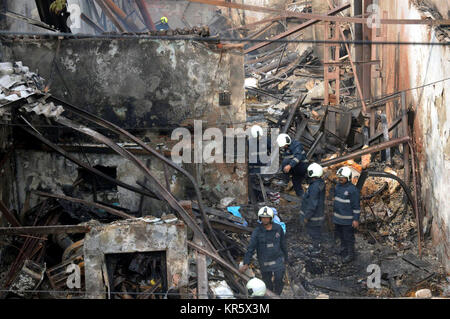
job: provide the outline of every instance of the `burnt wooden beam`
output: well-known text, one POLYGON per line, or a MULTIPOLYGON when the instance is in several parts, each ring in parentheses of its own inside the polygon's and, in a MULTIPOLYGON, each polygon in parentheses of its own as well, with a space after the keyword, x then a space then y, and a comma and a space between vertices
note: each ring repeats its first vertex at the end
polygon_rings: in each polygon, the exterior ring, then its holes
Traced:
POLYGON ((0 227, 0 235, 28 235, 51 234, 60 234, 67 233, 65 234, 80 233, 87 233, 91 230, 88 226, 68 225, 57 225, 55 226, 39 226, 17 227, 0 227))

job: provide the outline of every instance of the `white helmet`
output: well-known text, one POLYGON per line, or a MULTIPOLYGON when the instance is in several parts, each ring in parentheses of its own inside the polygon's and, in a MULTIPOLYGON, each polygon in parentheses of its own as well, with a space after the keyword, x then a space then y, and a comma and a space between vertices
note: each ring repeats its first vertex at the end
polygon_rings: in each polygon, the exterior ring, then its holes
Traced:
POLYGON ((322 166, 316 163, 311 163, 313 164, 309 165, 307 169, 308 175, 310 178, 314 177, 318 177, 318 178, 322 177, 323 173, 323 169, 322 166))
POLYGON ((273 209, 267 206, 263 206, 258 212, 258 219, 260 219, 262 217, 270 217, 272 221, 274 214, 273 209))
POLYGON ((339 169, 337 172, 337 177, 342 177, 347 178, 348 181, 351 181, 352 176, 352 172, 350 168, 345 166, 340 168, 339 169))
POLYGON ((277 138, 277 143, 279 147, 283 147, 291 144, 291 140, 290 135, 282 133, 284 134, 280 134, 277 138))
POLYGON ((253 138, 257 138, 263 136, 264 131, 263 131, 262 127, 259 126, 259 125, 255 125, 251 127, 251 135, 253 138))
POLYGON ((250 279, 247 284, 246 287, 248 291, 249 296, 253 297, 260 296, 264 296, 266 292, 266 287, 265 283, 261 280, 255 277, 251 279, 250 279))

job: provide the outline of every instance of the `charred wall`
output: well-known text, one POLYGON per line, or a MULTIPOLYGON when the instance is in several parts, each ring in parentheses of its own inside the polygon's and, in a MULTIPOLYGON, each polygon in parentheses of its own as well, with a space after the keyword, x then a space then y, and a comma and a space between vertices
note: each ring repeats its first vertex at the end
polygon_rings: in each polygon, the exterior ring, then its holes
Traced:
MULTIPOLYGON (((424 234, 431 233, 437 252, 446 268, 450 272, 450 209, 449 211, 450 200, 447 194, 450 187, 450 119, 448 115, 450 111, 449 88, 448 81, 441 81, 449 78, 449 64, 450 52, 448 46, 430 46, 412 45, 396 46, 392 45, 383 47, 383 93, 387 94, 402 90, 407 90, 407 105, 414 118, 412 133, 415 143, 419 165, 418 169, 420 176, 421 202, 424 234)), ((449 41, 442 38, 442 34, 438 29, 420 25, 394 25, 388 27, 388 41, 419 42, 430 42, 449 41)), ((415 1, 409 2, 397 1, 395 2, 381 2, 382 10, 388 11, 389 18, 406 19, 421 19, 433 12, 433 1, 415 1)), ((437 6, 442 9, 442 1, 436 1, 437 6)), ((444 16, 449 14, 444 11, 440 16, 444 16)))
MULTIPOLYGON (((114 123, 142 138, 155 148, 159 147, 169 158, 171 147, 177 142, 171 140, 171 130, 181 126, 191 128, 194 120, 201 120, 204 128, 215 127, 225 130, 245 121, 243 57, 242 52, 220 51, 209 48, 206 43, 187 41, 169 41, 142 39, 49 39, 11 38, 2 42, 3 61, 21 61, 33 71, 39 73, 50 85, 50 91, 53 95, 114 123), (219 93, 230 92, 230 105, 219 105, 219 93)), ((61 194, 63 185, 73 182, 77 175, 77 168, 58 155, 29 149, 17 152, 17 179, 19 191, 17 207, 21 208, 29 190, 44 188, 61 194)), ((247 200, 246 164, 222 164, 201 164, 201 175, 197 178, 206 193, 214 191, 214 198, 231 196, 242 202, 247 200)), ((102 152, 95 152, 95 144, 88 157, 92 165, 117 166, 118 178, 134 184, 142 174, 118 156, 102 152)), ((190 185, 173 171, 169 169, 169 178, 173 192, 183 199, 188 199, 190 185)), ((135 210, 139 205, 140 198, 118 187, 119 205, 135 210)), ((153 158, 149 166, 164 180, 164 171, 161 163, 153 158)), ((73 135, 75 141, 69 148, 79 159, 86 159, 78 145, 77 135, 73 135)), ((189 164, 185 166, 195 177, 198 166, 189 164)), ((142 161, 146 162, 149 157, 141 155, 142 161)))

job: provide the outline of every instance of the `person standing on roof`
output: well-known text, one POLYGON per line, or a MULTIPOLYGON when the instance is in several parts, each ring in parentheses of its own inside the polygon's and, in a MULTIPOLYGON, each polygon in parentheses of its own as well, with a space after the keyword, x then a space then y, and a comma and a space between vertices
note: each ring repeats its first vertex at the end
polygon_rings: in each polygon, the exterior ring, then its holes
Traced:
POLYGON ((158 22, 155 26, 157 30, 158 31, 169 30, 168 19, 168 18, 164 16, 160 18, 160 22, 158 22))
POLYGON ((258 213, 258 218, 261 222, 253 231, 247 251, 244 257, 243 265, 239 270, 244 273, 248 268, 253 254, 256 249, 258 262, 260 267, 262 278, 267 288, 276 294, 280 295, 283 289, 284 285, 283 279, 285 271, 285 264, 288 259, 287 245, 285 235, 281 226, 273 222, 274 215, 273 211, 270 207, 266 206, 260 209, 258 213), (274 281, 271 280, 273 275, 274 281))
POLYGON ((280 150, 283 154, 283 160, 281 166, 282 170, 285 174, 284 179, 287 180, 289 179, 289 175, 292 176, 293 187, 297 196, 301 198, 304 193, 302 186, 302 182, 306 174, 307 162, 306 154, 301 143, 296 140, 292 140, 288 134, 280 134, 277 139, 278 146, 280 147, 280 150))

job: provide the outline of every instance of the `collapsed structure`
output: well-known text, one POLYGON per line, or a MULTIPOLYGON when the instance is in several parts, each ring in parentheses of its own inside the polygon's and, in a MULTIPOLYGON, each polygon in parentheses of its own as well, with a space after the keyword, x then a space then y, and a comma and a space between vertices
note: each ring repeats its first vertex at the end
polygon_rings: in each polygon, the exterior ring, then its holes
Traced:
MULTIPOLYGON (((245 283, 250 277, 237 271, 262 204, 273 206, 286 226, 290 253, 284 297, 315 297, 322 293, 339 296, 412 296, 419 288, 429 288, 436 297, 448 295, 450 217, 446 208, 448 140, 435 138, 448 133, 448 120, 436 116, 447 109, 446 81, 448 46, 354 45, 347 40, 398 41, 428 41, 445 44, 449 37, 438 8, 415 2, 408 11, 399 3, 379 7, 384 19, 391 18, 417 19, 415 24, 381 24, 381 28, 353 27, 350 16, 364 15, 370 3, 335 1, 324 6, 321 1, 286 3, 286 10, 257 7, 258 1, 251 5, 221 4, 232 9, 227 14, 195 2, 208 4, 208 0, 191 2, 206 12, 197 19, 209 26, 187 28, 189 17, 173 15, 174 24, 170 31, 155 31, 151 14, 153 8, 144 1, 122 4, 122 9, 113 1, 81 1, 85 32, 78 34, 1 34, 0 116, 3 124, 0 136, 2 179, 0 189, 1 222, 0 277, 2 298, 37 296, 41 298, 229 298, 246 296, 245 283), (202 121, 201 139, 189 142, 189 153, 214 149, 216 158, 239 157, 227 148, 218 149, 206 129, 217 128, 223 132, 230 128, 246 129, 255 124, 285 132, 303 144, 310 162, 318 162, 327 170, 326 252, 331 251, 334 239, 331 225, 334 173, 342 165, 351 166, 355 184, 362 192, 362 221, 358 238, 359 257, 353 266, 344 266, 325 253, 317 258, 307 254, 308 241, 296 222, 301 201, 277 181, 278 174, 265 175, 249 173, 247 161, 179 164, 170 160, 174 146, 178 142, 171 132, 179 127, 194 134, 195 121, 202 121), (381 265, 383 289, 367 289, 367 265, 381 265), (307 42, 277 43, 286 38, 332 40, 321 44, 307 42), (426 76, 415 69, 415 60, 428 60, 426 76), (260 11, 276 15, 269 18, 243 13, 260 11), (131 8, 137 8, 142 21, 130 19, 131 8), (229 37, 248 39, 246 44, 225 41, 229 37), (429 71, 444 64, 441 76, 429 71), (407 30, 399 39, 396 28, 407 30), (175 25, 184 19, 185 29, 175 25), (434 120, 429 123, 426 109, 434 120), (432 167, 442 167, 443 174, 432 167)), ((35 27, 62 31, 57 22, 44 19, 42 1, 37 1, 41 21, 33 21, 35 27)), ((5 7, 7 17, 4 23, 25 19, 5 7)), ((225 135, 223 146, 237 137, 225 135)))

